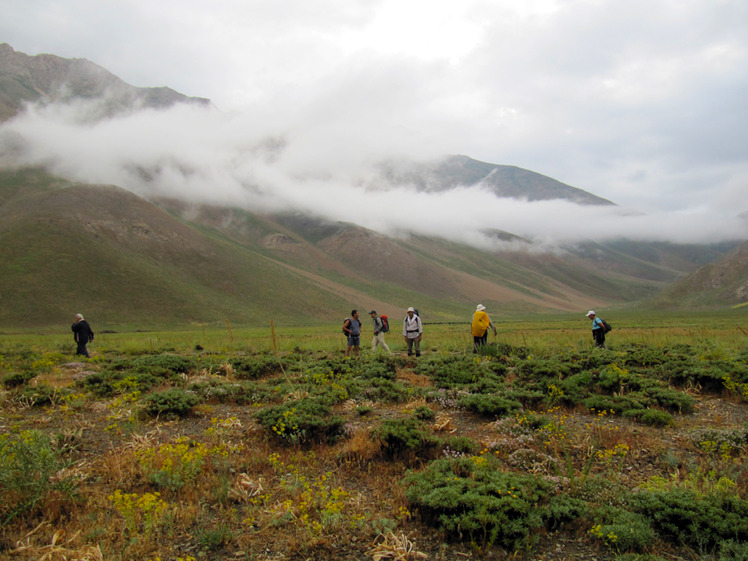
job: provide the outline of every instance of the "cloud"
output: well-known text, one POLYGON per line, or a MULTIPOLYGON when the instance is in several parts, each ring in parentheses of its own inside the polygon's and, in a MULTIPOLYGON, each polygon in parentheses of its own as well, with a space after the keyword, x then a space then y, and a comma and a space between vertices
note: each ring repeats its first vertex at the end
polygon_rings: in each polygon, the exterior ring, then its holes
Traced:
MULTIPOLYGON (((331 122, 318 117, 318 111, 285 114, 284 118, 259 111, 252 113, 224 113, 213 108, 178 106, 166 111, 151 110, 81 125, 81 115, 91 114, 85 103, 28 107, 26 112, 0 127, 0 143, 16 162, 45 165, 57 174, 83 182, 117 184, 146 197, 170 196, 200 203, 237 206, 253 211, 299 211, 332 220, 351 222, 393 236, 409 232, 445 238, 485 248, 496 247, 496 241, 484 232, 498 229, 532 241, 536 247, 547 248, 588 239, 627 239, 703 243, 746 238, 746 220, 705 208, 650 214, 633 213, 621 207, 581 206, 564 201, 531 202, 500 198, 479 186, 464 186, 442 193, 424 193, 409 185, 390 185, 379 175, 377 164, 386 159, 409 155, 395 124, 374 128, 374 121, 387 120, 383 112, 357 119, 356 106, 342 107, 323 97, 320 104, 331 103, 345 118, 331 122), (376 130, 377 135, 359 135, 351 131, 376 130)), ((423 149, 417 156, 431 159, 442 154, 423 149)), ((739 180, 732 188, 739 191, 742 184, 739 180)))
MULTIPOLYGON (((222 0, 189 2, 130 0, 111 3, 88 0, 5 0, 0 35, 16 49, 30 54, 49 52, 66 57, 87 57, 137 87, 166 85, 188 95, 207 97, 229 115, 191 116, 199 141, 136 125, 136 119, 99 126, 90 135, 114 135, 147 133, 142 152, 130 160, 202 162, 206 164, 184 189, 199 193, 198 176, 214 176, 230 187, 219 192, 239 196, 259 176, 277 181, 329 175, 344 184, 371 175, 371 163, 393 155, 421 159, 458 152, 486 162, 514 165, 536 171, 648 215, 679 217, 693 212, 710 214, 722 223, 746 208, 748 152, 748 4, 742 0, 647 1, 583 0, 465 0, 336 0, 271 2, 222 0), (270 147, 275 146, 275 168, 263 168, 270 147)), ((179 117, 159 116, 154 122, 166 122, 179 117)), ((104 150, 95 144, 85 150, 104 150)), ((469 203, 459 213, 470 213, 469 203)))

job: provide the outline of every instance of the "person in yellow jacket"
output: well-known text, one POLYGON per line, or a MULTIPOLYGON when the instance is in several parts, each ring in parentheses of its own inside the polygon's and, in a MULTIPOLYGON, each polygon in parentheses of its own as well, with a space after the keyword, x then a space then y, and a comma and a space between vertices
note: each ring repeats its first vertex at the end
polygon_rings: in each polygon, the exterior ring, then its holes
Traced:
POLYGON ((474 341, 474 353, 478 353, 478 347, 486 345, 488 329, 492 329, 496 337, 497 331, 490 319, 488 315, 485 311, 486 307, 481 304, 478 304, 474 313, 472 321, 472 333, 474 341))

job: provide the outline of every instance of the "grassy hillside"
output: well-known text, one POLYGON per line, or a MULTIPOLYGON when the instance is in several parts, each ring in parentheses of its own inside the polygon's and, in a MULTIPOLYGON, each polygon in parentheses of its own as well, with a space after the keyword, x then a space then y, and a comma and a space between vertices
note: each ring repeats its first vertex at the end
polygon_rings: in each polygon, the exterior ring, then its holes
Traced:
POLYGON ((744 242, 733 251, 702 267, 682 280, 671 285, 656 298, 651 301, 650 305, 660 308, 673 309, 712 309, 722 307, 734 307, 745 306, 748 302, 748 242, 744 242))
POLYGON ((190 205, 176 201, 159 201, 157 205, 115 186, 75 185, 35 169, 0 171, 0 242, 4 249, 0 261, 4 289, 0 293, 0 322, 8 326, 65 325, 77 311, 98 319, 96 323, 114 328, 202 324, 267 325, 271 318, 299 325, 342 321, 352 308, 373 309, 398 319, 408 305, 416 306, 428 321, 465 321, 479 301, 496 314, 569 312, 634 303, 659 291, 662 287, 696 267, 698 252, 636 246, 595 245, 556 255, 525 252, 487 252, 444 240, 415 237, 406 240, 392 239, 350 224, 330 223, 298 215, 261 216, 237 209, 190 205))

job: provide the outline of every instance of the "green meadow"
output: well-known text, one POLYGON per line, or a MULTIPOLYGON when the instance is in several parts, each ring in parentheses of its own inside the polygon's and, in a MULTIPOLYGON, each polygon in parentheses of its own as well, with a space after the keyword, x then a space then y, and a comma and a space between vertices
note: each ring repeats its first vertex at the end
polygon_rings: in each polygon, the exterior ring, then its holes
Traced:
POLYGON ((387 340, 394 354, 370 352, 371 325, 365 320, 360 358, 346 358, 341 325, 301 326, 268 320, 268 326, 217 325, 115 332, 97 327, 89 359, 77 357, 69 326, 1 334, 0 352, 0 558, 45 561, 351 560, 394 561, 474 559, 642 561, 743 560, 748 558, 748 330, 744 308, 703 314, 662 314, 622 311, 599 314, 613 325, 605 349, 594 348, 587 318, 569 315, 494 318, 498 332, 478 354, 473 352, 468 322, 425 323, 421 358, 408 357, 394 317, 387 340))
MULTIPOLYGON (((297 349, 309 351, 334 352, 345 349, 346 343, 338 324, 325 324, 310 326, 289 325, 269 319, 265 327, 245 327, 227 322, 202 326, 191 326, 186 329, 172 328, 113 332, 99 331, 94 319, 91 324, 97 334, 91 349, 129 352, 192 352, 199 346, 210 352, 287 352, 297 349)), ((743 307, 719 312, 667 313, 644 313, 636 311, 617 311, 602 315, 614 326, 608 337, 609 346, 633 343, 661 346, 680 343, 691 344, 697 343, 735 349, 745 348, 748 343, 748 310, 743 307)), ((489 341, 529 347, 536 352, 565 348, 585 349, 591 342, 589 321, 582 315, 558 314, 516 318, 493 318, 498 331, 496 338, 489 331, 489 341)), ((64 351, 74 347, 69 325, 39 330, 19 330, 3 333, 0 345, 4 347, 64 351)), ((467 317, 464 322, 432 323, 424 319, 424 348, 434 352, 459 352, 471 349, 472 341, 469 322, 467 317)), ((391 317, 391 333, 387 336, 393 348, 402 350, 401 321, 391 317)), ((363 317, 362 349, 369 348, 371 327, 368 317, 363 317)))

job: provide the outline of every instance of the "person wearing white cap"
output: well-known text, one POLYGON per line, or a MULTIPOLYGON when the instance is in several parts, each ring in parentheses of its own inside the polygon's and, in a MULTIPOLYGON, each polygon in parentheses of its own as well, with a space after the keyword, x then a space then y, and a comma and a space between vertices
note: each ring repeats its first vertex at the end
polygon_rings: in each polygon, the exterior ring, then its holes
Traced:
POLYGON ((423 329, 420 317, 415 313, 415 309, 412 307, 407 308, 407 315, 404 320, 403 325, 403 336, 407 345, 407 352, 408 356, 412 356, 414 348, 416 357, 420 357, 420 341, 421 343, 423 329))
POLYGON ((603 323, 601 319, 596 317, 595 311, 590 310, 587 314, 587 317, 592 320, 592 332, 593 338, 597 347, 606 348, 605 339, 605 331, 603 323))
POLYGON ((471 329, 474 340, 474 353, 477 353, 480 346, 486 345, 488 329, 492 328, 495 337, 497 335, 497 331, 489 316, 485 311, 486 307, 481 304, 478 304, 473 316, 471 329))

